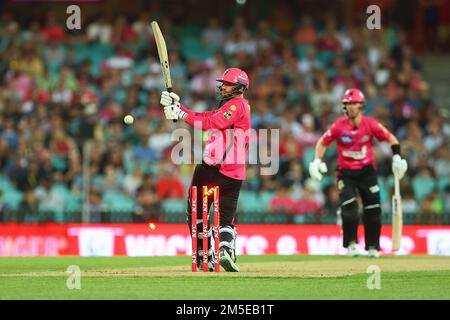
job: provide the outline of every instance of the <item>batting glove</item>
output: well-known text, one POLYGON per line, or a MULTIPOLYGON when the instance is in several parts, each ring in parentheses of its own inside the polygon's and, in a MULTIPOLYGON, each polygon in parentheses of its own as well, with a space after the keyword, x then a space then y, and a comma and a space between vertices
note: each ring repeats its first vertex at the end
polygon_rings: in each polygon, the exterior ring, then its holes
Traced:
POLYGON ((408 166, 406 159, 402 159, 399 154, 395 154, 392 159, 392 171, 395 177, 397 177, 399 180, 403 178, 407 170, 408 166))
POLYGON ((160 103, 165 107, 172 105, 179 105, 180 103, 180 98, 177 94, 173 92, 163 91, 161 94, 161 96, 160 103))
POLYGON ((187 113, 181 110, 180 106, 175 104, 171 104, 173 105, 166 106, 164 107, 164 111, 166 119, 171 120, 182 120, 186 117, 187 113))
POLYGON ((327 172, 328 170, 326 164, 327 163, 322 162, 321 159, 317 158, 312 162, 310 163, 309 168, 309 172, 311 177, 316 180, 319 181, 321 180, 323 175, 322 174, 327 172))

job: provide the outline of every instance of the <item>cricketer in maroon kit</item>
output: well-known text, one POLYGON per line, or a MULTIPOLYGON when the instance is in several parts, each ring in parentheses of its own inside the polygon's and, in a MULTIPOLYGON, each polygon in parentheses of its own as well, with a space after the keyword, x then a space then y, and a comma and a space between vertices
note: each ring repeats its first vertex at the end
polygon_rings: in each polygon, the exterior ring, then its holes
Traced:
MULTIPOLYGON (((191 126, 204 130, 210 130, 211 135, 205 145, 205 150, 202 163, 197 165, 192 179, 191 186, 196 186, 199 191, 204 186, 218 186, 220 191, 219 201, 220 213, 220 264, 227 272, 238 272, 239 268, 236 264, 235 246, 236 232, 234 221, 241 186, 246 177, 246 161, 248 154, 251 124, 250 106, 244 97, 244 93, 249 87, 249 78, 243 70, 236 68, 228 68, 223 74, 221 78, 216 80, 222 84, 218 87, 218 97, 220 101, 218 109, 212 111, 196 113, 179 103, 180 99, 178 95, 164 91, 161 95, 161 103, 164 107, 165 117, 170 120, 181 120, 191 126)), ((198 238, 197 247, 199 254, 197 261, 200 265, 203 248, 202 238, 198 238)), ((192 216, 190 202, 190 196, 188 196, 187 221, 190 229, 192 216)), ((202 230, 202 211, 198 210, 198 230, 202 230)), ((211 241, 209 241, 209 261, 214 261, 213 252, 211 248, 211 241)), ((197 192, 197 205, 202 203, 201 192, 197 192)), ((209 263, 211 272, 214 264, 209 263)), ((209 203, 213 202, 211 197, 209 203)))
POLYGON ((379 141, 389 141, 393 154, 392 170, 402 179, 407 169, 407 161, 400 156, 400 146, 397 138, 375 119, 362 115, 365 99, 363 94, 360 90, 353 88, 346 91, 342 100, 345 116, 336 120, 317 142, 315 152, 315 160, 309 165, 309 171, 312 178, 320 181, 323 173, 327 172, 326 164, 322 160, 328 145, 336 140, 338 148, 337 171, 338 187, 340 195, 343 235, 343 246, 348 249, 348 255, 353 256, 359 255, 357 244, 357 231, 359 223, 357 198, 358 192, 361 197, 364 208, 362 217, 365 233, 365 248, 368 252, 369 257, 379 257, 380 246, 379 241, 381 230, 381 216, 380 195, 374 159, 373 148, 374 137, 379 141))

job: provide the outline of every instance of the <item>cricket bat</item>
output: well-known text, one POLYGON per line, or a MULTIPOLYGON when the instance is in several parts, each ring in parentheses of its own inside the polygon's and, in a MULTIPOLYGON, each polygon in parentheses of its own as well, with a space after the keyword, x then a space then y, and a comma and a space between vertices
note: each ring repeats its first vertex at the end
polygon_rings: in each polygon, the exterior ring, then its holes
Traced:
POLYGON ((400 245, 402 233, 402 227, 403 223, 402 218, 402 202, 400 192, 399 180, 395 173, 394 176, 394 194, 392 198, 392 251, 396 251, 400 249, 400 245))
MULTIPOLYGON (((156 43, 159 57, 160 63, 162 70, 163 77, 167 91, 172 93, 172 83, 170 74, 170 70, 167 49, 166 44, 164 38, 157 22, 152 20, 151 25, 156 43)), ((177 122, 177 119, 172 121, 177 122)))

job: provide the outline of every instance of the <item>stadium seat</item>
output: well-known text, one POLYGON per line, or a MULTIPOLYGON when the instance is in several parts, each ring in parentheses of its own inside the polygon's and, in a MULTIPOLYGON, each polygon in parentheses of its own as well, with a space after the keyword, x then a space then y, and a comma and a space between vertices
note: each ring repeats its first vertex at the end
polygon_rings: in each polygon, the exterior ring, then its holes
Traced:
POLYGON ((438 188, 440 193, 444 193, 446 188, 446 187, 450 185, 450 181, 449 177, 440 177, 438 181, 438 188))
POLYGON ((332 60, 334 59, 335 55, 335 53, 331 51, 319 51, 317 55, 318 60, 320 60, 324 66, 329 65, 332 60))
POLYGON ((303 165, 306 171, 308 167, 309 169, 309 164, 314 160, 315 154, 315 149, 312 147, 308 147, 310 148, 305 148, 304 151, 303 161, 303 165))
POLYGON ((309 50, 314 48, 314 46, 312 45, 297 45, 296 48, 296 54, 299 60, 300 59, 305 59, 309 50))
POLYGON ((181 213, 185 214, 186 210, 186 205, 187 205, 185 200, 177 199, 167 199, 163 201, 162 202, 162 212, 169 215, 175 215, 181 213))
POLYGON ((436 186, 436 182, 434 179, 430 178, 425 178, 417 177, 413 179, 412 184, 415 197, 418 203, 420 203, 430 194, 435 190, 436 186))
POLYGON ((243 224, 258 224, 263 222, 263 216, 258 214, 246 213, 247 214, 242 213, 238 213, 237 215, 237 219, 238 223, 243 224))
POLYGON ((5 191, 10 189, 14 189, 14 185, 11 182, 8 177, 4 175, 0 175, 0 191, 5 192, 5 191))
POLYGON ((6 205, 12 210, 17 210, 23 198, 23 194, 21 191, 14 189, 11 188, 3 192, 3 200, 6 205))
POLYGON ((379 177, 378 179, 378 183, 380 190, 380 201, 381 203, 385 203, 390 201, 389 196, 388 190, 386 187, 385 180, 379 177))
POLYGON ((132 213, 131 211, 118 211, 116 212, 110 212, 109 215, 109 221, 112 223, 131 223, 133 222, 132 213))
POLYGON ((68 192, 65 197, 65 201, 64 206, 66 212, 77 212, 81 211, 81 208, 82 200, 80 195, 76 195, 70 192, 68 192))
POLYGON ((135 205, 135 201, 123 193, 119 191, 115 190, 106 190, 103 195, 103 200, 102 198, 103 203, 109 212, 113 213, 120 212, 133 212, 135 205))
POLYGON ((288 217, 284 214, 274 214, 272 215, 268 215, 264 216, 263 222, 269 224, 286 224, 288 221, 288 217))
POLYGON ((295 217, 294 215, 293 222, 296 224, 312 224, 316 222, 315 215, 296 215, 295 217))
POLYGON ((321 215, 320 218, 320 223, 323 224, 336 224, 337 220, 337 215, 330 214, 328 215, 321 215))
POLYGON ((257 195, 257 200, 260 204, 261 205, 259 206, 263 208, 263 211, 267 211, 269 207, 269 205, 273 198, 276 194, 276 192, 266 191, 267 192, 262 192, 257 195))

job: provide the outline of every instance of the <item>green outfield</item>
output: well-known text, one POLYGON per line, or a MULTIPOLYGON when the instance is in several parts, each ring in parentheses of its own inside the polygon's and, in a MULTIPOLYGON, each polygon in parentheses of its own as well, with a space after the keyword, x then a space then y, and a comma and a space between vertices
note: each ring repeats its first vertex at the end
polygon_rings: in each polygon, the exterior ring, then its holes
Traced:
MULTIPOLYGON (((371 259, 364 257, 353 258, 342 256, 244 256, 239 258, 240 273, 191 273, 190 268, 190 257, 147 257, 135 258, 129 257, 95 258, 67 257, 0 258, 0 299, 183 299, 346 299, 450 299, 450 257, 424 256, 404 256, 400 257, 386 256, 379 259, 371 259), (67 284, 69 275, 65 272, 70 265, 76 265, 81 269, 80 289, 68 289, 67 284), (372 271, 380 270, 379 279, 372 271), (369 290, 368 282, 375 288, 369 290)), ((69 283, 77 283, 70 277, 69 283)))

